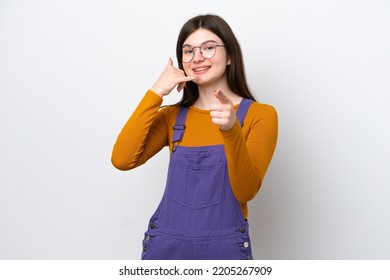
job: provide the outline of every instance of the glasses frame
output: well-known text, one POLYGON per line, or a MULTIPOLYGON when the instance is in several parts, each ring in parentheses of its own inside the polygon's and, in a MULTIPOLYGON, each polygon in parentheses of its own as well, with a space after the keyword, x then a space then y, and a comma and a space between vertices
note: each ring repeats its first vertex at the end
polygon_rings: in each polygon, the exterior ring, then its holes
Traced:
MULTIPOLYGON (((182 52, 182 63, 188 63, 192 61, 195 55, 195 53, 194 49, 199 48, 200 53, 203 58, 206 59, 210 59, 214 57, 216 53, 216 48, 214 54, 210 57, 204 57, 203 53, 202 52, 201 48, 204 44, 211 43, 215 43, 215 48, 220 47, 224 47, 226 46, 222 44, 218 44, 216 41, 212 40, 210 40, 203 42, 201 45, 192 47, 191 49, 192 53, 192 58, 188 61, 184 61, 183 58, 184 54, 182 52)), ((183 45, 182 50, 185 46, 189 46, 187 45, 183 45)))

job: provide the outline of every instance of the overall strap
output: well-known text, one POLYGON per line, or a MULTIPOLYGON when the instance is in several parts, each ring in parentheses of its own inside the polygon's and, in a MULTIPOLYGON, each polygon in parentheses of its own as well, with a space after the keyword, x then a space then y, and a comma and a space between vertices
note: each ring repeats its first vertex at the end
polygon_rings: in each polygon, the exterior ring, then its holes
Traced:
MULTIPOLYGON (((176 146, 178 146, 174 144, 180 141, 181 141, 184 134, 185 127, 185 123, 189 107, 180 106, 177 117, 176 118, 176 122, 174 126, 173 127, 174 132, 173 133, 172 142, 174 145, 174 151, 176 146)), ((250 99, 243 98, 238 107, 236 114, 242 128, 245 117, 250 106, 254 101, 250 99)))
POLYGON ((239 121, 241 128, 243 125, 243 123, 247 113, 250 106, 254 101, 250 99, 244 98, 243 98, 239 105, 239 106, 237 110, 236 115, 239 121))
POLYGON ((173 128, 174 131, 172 139, 172 143, 179 142, 182 138, 184 134, 185 126, 185 122, 189 108, 190 107, 186 107, 180 106, 177 117, 176 118, 176 122, 173 128))

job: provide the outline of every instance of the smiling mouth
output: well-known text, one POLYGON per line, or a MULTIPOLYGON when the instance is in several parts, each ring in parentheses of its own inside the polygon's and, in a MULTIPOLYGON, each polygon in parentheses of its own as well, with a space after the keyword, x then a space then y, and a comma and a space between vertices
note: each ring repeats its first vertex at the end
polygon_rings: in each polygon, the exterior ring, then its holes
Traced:
POLYGON ((208 70, 209 69, 211 68, 208 66, 207 67, 203 67, 195 68, 193 69, 194 73, 200 73, 208 70))

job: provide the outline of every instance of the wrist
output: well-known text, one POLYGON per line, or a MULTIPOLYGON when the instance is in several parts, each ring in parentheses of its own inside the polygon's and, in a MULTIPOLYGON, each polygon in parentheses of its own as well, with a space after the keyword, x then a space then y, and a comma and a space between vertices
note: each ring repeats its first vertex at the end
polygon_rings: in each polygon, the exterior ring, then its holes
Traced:
POLYGON ((236 126, 240 127, 240 126, 237 119, 233 122, 233 124, 232 125, 221 127, 220 125, 220 130, 222 134, 229 135, 230 133, 234 133, 234 132, 236 128, 236 126))
POLYGON ((154 86, 150 88, 151 92, 152 90, 153 92, 161 97, 162 97, 167 94, 163 94, 161 90, 162 89, 160 89, 157 87, 154 86))
POLYGON ((230 121, 232 122, 225 124, 227 125, 221 125, 220 128, 221 131, 227 131, 233 128, 236 122, 237 122, 237 118, 235 118, 234 121, 230 121))

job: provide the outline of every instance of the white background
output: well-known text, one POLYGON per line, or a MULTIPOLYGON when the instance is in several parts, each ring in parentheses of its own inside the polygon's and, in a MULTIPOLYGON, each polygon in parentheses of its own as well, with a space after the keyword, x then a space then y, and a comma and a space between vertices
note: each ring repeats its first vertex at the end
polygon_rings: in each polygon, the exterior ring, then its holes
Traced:
MULTIPOLYGON (((388 176, 390 167, 389 99, 390 87, 390 2, 385 0, 263 1, 128 1, 122 0, 54 1, 0 0, 0 259, 139 259, 143 232, 162 195, 168 161, 167 148, 136 171, 122 172, 113 168, 110 161, 112 147, 120 130, 146 91, 160 74, 170 57, 175 58, 175 44, 180 28, 189 17, 211 12, 220 15, 231 25, 243 49, 249 83, 258 100, 275 106, 279 114, 279 137, 276 151, 260 192, 249 204, 249 217, 254 255, 258 259, 390 259, 390 181, 388 176)), ((165 100, 167 104, 180 99, 177 92, 165 100)))

